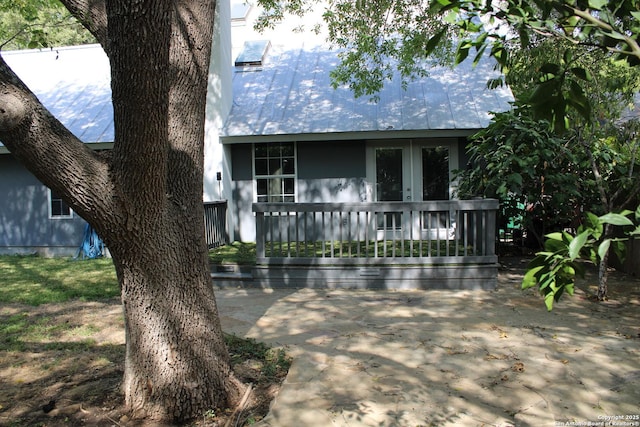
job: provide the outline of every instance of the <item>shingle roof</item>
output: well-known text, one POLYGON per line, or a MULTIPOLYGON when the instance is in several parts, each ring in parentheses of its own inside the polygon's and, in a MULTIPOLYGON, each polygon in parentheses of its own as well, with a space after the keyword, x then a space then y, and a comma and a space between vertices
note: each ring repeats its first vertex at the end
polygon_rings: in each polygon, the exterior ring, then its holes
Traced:
POLYGON ((36 95, 46 108, 56 117, 75 135, 85 143, 114 142, 113 113, 111 98, 109 59, 99 45, 86 45, 53 49, 10 51, 2 52, 2 57, 13 70, 36 95))
POLYGON ((403 89, 400 77, 387 82, 379 95, 379 102, 373 104, 367 96, 356 99, 350 89, 343 87, 334 90, 331 86, 329 73, 338 63, 337 52, 318 46, 310 49, 301 48, 289 49, 274 47, 270 50, 266 64, 258 68, 237 68, 233 76, 234 104, 222 131, 224 137, 317 133, 362 132, 389 130, 399 131, 413 130, 479 129, 488 126, 492 112, 509 110, 513 97, 507 87, 490 90, 486 85, 489 78, 498 76, 490 59, 484 60, 474 69, 470 60, 453 69, 437 66, 429 70, 429 76, 412 81, 403 89))

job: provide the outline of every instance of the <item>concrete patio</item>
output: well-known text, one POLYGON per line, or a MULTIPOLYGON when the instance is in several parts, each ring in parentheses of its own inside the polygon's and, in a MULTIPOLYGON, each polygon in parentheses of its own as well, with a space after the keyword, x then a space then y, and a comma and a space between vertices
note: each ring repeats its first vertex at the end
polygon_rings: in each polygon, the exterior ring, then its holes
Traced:
POLYGON ((594 303, 587 298, 592 281, 583 282, 575 296, 564 298, 552 312, 547 312, 542 301, 534 291, 521 292, 520 281, 526 264, 520 259, 511 259, 500 272, 496 291, 444 290, 411 291, 286 289, 270 290, 235 288, 217 289, 217 296, 223 327, 228 332, 285 347, 294 358, 288 377, 262 426, 554 426, 585 422, 603 422, 616 416, 629 416, 628 422, 640 423, 640 284, 637 279, 615 275, 611 280, 612 299, 604 303, 594 303))

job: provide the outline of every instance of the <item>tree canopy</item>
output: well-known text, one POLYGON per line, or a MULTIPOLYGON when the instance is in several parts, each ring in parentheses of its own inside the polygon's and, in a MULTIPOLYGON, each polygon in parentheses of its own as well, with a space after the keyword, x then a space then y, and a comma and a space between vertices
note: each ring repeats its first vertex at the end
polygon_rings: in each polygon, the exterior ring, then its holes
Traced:
POLYGON ((95 43, 95 39, 69 12, 58 0, 0 0, 0 48, 7 50, 81 44, 95 43))

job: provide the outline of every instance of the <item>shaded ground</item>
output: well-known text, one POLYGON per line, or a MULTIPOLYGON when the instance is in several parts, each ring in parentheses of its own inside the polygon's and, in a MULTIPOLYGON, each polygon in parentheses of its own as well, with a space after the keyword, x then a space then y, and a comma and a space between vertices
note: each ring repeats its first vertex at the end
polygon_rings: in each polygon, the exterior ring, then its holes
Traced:
MULTIPOLYGON (((128 419, 122 410, 123 400, 120 388, 123 373, 124 343, 122 312, 119 299, 115 298, 102 303, 77 301, 63 304, 49 304, 37 307, 18 305, 0 305, 0 322, 5 333, 7 351, 0 353, 0 426, 126 426, 151 425, 128 419), (18 340, 10 333, 21 330, 26 340, 18 340)), ((285 375, 278 364, 269 364, 271 372, 265 372, 263 361, 249 353, 267 347, 235 341, 231 354, 237 374, 247 383, 253 384, 253 394, 243 411, 235 414, 210 411, 194 422, 193 426, 225 426, 229 420, 233 426, 254 422, 264 417, 285 375)))
MULTIPOLYGON (((550 314, 534 292, 523 292, 518 288, 525 263, 510 257, 501 272, 497 291, 392 291, 284 290, 270 291, 234 289, 217 291, 223 329, 285 347, 296 359, 268 417, 262 424, 269 426, 315 425, 319 426, 394 425, 400 426, 489 425, 545 426, 568 421, 598 421, 601 416, 640 415, 640 281, 614 273, 610 282, 611 300, 599 304, 588 300, 596 288, 593 278, 579 284, 575 297, 564 298, 550 314)), ((5 343, 12 350, 0 353, 0 426, 61 425, 130 426, 135 424, 122 416, 119 386, 124 348, 121 311, 118 299, 101 303, 77 302, 37 307, 0 305, 0 326, 18 328, 26 322, 35 325, 30 342, 5 343), (42 407, 54 398, 56 407, 46 414, 42 407)), ((215 426, 227 421, 218 414, 204 414, 198 424, 215 426)), ((265 385, 263 404, 278 390, 278 385, 265 385)), ((249 376, 256 374, 250 362, 239 365, 249 376)))

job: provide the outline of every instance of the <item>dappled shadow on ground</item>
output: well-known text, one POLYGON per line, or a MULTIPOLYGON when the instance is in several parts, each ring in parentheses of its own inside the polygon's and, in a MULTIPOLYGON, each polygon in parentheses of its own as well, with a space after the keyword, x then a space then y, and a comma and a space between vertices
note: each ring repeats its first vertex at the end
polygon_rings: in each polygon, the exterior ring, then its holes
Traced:
POLYGON ((124 357, 124 338, 122 316, 119 299, 114 299, 103 302, 71 302, 63 304, 49 304, 37 307, 18 305, 3 305, 0 309, 0 324, 3 328, 3 341, 0 356, 0 425, 15 426, 97 425, 112 425, 122 414, 122 397, 120 390, 124 357))
POLYGON ((529 426, 552 425, 557 421, 598 421, 607 416, 638 413, 640 396, 640 283, 635 279, 614 274, 611 280, 611 299, 604 303, 593 303, 588 297, 595 284, 593 275, 580 282, 575 296, 564 298, 552 312, 547 312, 543 302, 534 291, 520 291, 520 282, 526 264, 518 258, 504 261, 497 290, 493 291, 400 291, 302 290, 286 293, 276 300, 279 290, 269 295, 268 310, 260 309, 252 319, 249 308, 265 296, 264 291, 252 290, 222 292, 221 313, 229 326, 235 325, 248 335, 275 345, 286 346, 295 357, 294 365, 266 423, 273 426, 304 425, 365 425, 369 426, 446 425, 508 425, 529 426), (246 306, 244 312, 225 308, 246 306), (233 320, 240 312, 243 319, 233 320))
MULTIPOLYGON (((159 426, 148 420, 132 420, 124 411, 121 387, 125 354, 123 315, 119 297, 99 302, 74 301, 58 304, 46 304, 36 307, 18 304, 0 304, 0 426, 129 426, 159 426)), ((210 410, 190 425, 197 426, 223 426, 228 421, 243 426, 245 421, 260 419, 264 416, 286 373, 280 364, 272 363, 268 365, 255 354, 246 354, 257 349, 238 341, 231 351, 233 368, 242 381, 253 384, 252 393, 247 405, 238 414, 210 410)), ((274 300, 262 299, 261 312, 251 309, 251 315, 261 316, 274 300)))

